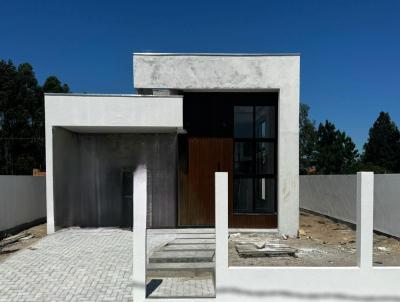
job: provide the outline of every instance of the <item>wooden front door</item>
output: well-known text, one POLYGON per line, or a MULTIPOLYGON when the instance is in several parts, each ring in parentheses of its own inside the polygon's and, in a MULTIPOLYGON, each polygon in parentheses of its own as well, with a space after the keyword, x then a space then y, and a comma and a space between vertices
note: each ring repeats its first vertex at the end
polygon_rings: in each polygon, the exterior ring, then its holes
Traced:
MULTIPOLYGON (((186 173, 180 175, 180 185, 184 188, 181 190, 180 207, 180 226, 214 226, 215 222, 215 172, 222 171, 229 172, 230 177, 232 177, 233 165, 233 140, 229 138, 193 138, 188 138, 188 160, 186 173)), ((232 182, 230 179, 229 186, 231 191, 232 182)))
POLYGON ((188 138, 187 171, 184 173, 180 170, 179 226, 188 227, 213 227, 215 224, 215 171, 228 172, 229 178, 228 182, 229 214, 229 227, 234 228, 277 228, 277 217, 276 213, 271 214, 263 213, 235 213, 233 201, 234 195, 234 183, 238 181, 234 179, 233 163, 234 143, 233 139, 227 138, 194 138, 188 138))

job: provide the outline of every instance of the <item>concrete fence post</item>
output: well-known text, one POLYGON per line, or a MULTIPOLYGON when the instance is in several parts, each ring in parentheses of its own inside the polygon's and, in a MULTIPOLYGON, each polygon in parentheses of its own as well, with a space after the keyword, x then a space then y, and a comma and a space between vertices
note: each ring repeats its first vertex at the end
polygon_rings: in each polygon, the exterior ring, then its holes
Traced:
POLYGON ((374 197, 374 176, 373 172, 357 172, 357 202, 356 206, 357 212, 357 238, 358 266, 362 269, 372 269, 373 265, 373 219, 374 197))
POLYGON ((140 164, 135 171, 133 177, 133 301, 144 301, 146 297, 146 231, 147 223, 146 225, 147 203, 147 173, 146 166, 140 164))
POLYGON ((216 295, 218 295, 218 290, 220 287, 219 285, 223 283, 224 274, 228 268, 228 222, 228 172, 215 172, 215 215, 216 249, 216 262, 215 281, 216 295))

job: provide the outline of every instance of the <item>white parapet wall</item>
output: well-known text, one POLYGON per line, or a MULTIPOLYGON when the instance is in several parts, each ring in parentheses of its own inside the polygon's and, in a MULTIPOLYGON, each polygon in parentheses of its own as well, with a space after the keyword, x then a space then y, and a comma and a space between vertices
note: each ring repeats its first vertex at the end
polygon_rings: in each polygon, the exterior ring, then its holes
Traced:
MULTIPOLYGON (((354 224, 356 223, 356 184, 357 180, 356 175, 302 175, 300 178, 300 207, 311 211, 337 219, 354 224)), ((375 189, 374 194, 374 230, 396 237, 400 237, 400 224, 399 220, 400 210, 400 174, 376 174, 374 178, 374 185, 375 189)))
POLYGON ((39 176, 24 176, 2 175, 0 177, 0 232, 20 226, 46 217, 46 186, 45 177, 39 176))

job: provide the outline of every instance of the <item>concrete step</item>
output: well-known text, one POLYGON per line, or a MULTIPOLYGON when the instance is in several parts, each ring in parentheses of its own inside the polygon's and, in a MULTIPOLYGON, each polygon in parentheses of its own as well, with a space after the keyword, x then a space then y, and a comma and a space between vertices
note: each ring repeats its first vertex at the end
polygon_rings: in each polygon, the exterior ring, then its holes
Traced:
POLYGON ((204 251, 215 250, 215 244, 176 244, 174 245, 167 245, 162 248, 161 251, 204 251))
POLYGON ((200 263, 148 263, 147 268, 146 274, 147 278, 152 278, 175 277, 192 277, 209 276, 214 273, 215 263, 211 262, 204 262, 200 263))
POLYGON ((174 239, 174 240, 168 243, 168 245, 187 244, 185 245, 200 244, 215 244, 215 239, 209 239, 211 238, 205 239, 199 238, 201 239, 191 238, 177 238, 179 239, 174 239))
POLYGON ((214 275, 215 263, 211 262, 207 263, 203 262, 201 263, 150 263, 147 265, 146 276, 148 278, 155 278, 178 277, 182 278, 199 277, 209 277, 214 275))
POLYGON ((157 251, 152 254, 149 259, 149 263, 190 263, 197 262, 195 263, 202 262, 212 262, 215 251, 157 251))
POLYGON ((147 230, 148 234, 175 234, 173 235, 182 234, 215 234, 215 229, 211 228, 179 228, 175 229, 149 229, 147 230))
POLYGON ((192 233, 188 234, 177 234, 177 239, 215 239, 215 234, 211 233, 212 234, 195 234, 197 233, 191 234, 192 233))

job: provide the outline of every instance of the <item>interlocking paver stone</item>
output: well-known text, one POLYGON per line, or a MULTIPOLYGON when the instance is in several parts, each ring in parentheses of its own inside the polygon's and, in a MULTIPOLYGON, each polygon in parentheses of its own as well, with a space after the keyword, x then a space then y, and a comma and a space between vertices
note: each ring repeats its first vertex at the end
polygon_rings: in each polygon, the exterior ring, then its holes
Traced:
POLYGON ((90 229, 71 228, 59 231, 42 239, 32 247, 16 253, 0 264, 0 301, 19 302, 27 301, 31 302, 62 301, 132 301, 132 249, 133 239, 132 232, 125 230, 108 228, 90 229))
MULTIPOLYGON (((0 302, 6 302, 89 301, 105 301, 132 302, 132 294, 133 236, 131 231, 111 228, 85 229, 72 228, 59 231, 54 234, 45 237, 29 248, 16 253, 0 263, 0 302)), ((197 296, 202 297, 215 295, 212 279, 197 279, 166 278, 151 296, 197 296)))

